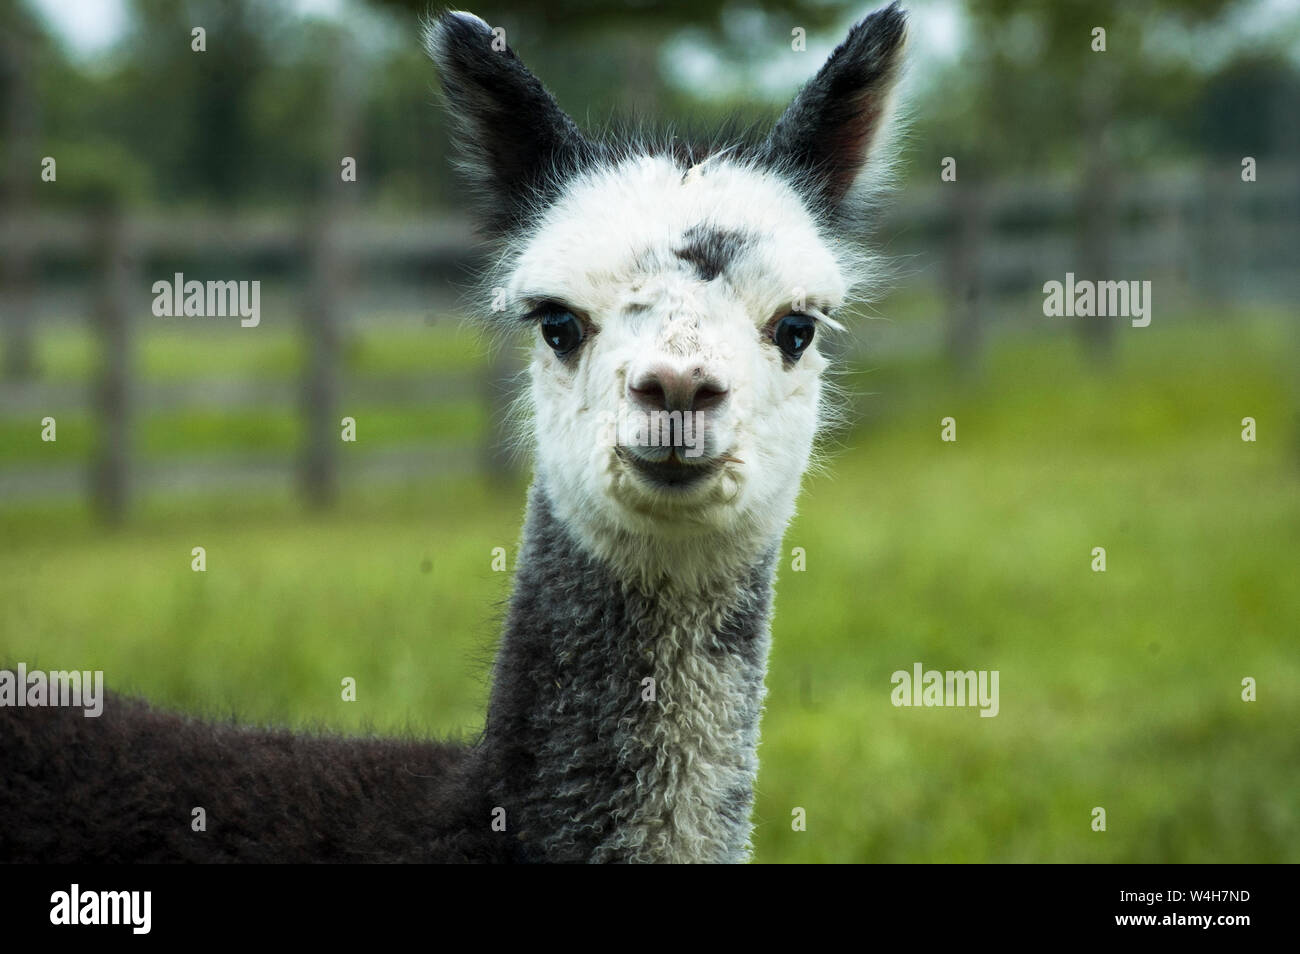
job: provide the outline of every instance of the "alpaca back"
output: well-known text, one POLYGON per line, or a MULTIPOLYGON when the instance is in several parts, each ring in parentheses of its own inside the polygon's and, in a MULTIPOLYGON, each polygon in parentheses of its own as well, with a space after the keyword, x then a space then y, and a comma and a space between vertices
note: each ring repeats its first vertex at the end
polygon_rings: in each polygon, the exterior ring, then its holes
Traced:
POLYGON ((506 839, 490 830, 489 816, 469 817, 460 774, 466 748, 418 741, 335 737, 207 722, 155 709, 142 702, 109 693, 101 717, 85 718, 80 709, 63 707, 0 708, 0 862, 369 862, 505 860, 506 839), (206 831, 192 830, 196 807, 204 810, 206 831))

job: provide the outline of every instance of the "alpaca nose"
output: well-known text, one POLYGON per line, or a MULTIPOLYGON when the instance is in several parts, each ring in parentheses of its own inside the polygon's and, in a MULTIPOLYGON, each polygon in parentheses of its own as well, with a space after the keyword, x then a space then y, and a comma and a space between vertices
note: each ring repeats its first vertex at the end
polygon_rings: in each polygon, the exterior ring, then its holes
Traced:
POLYGON ((677 368, 667 365, 657 365, 629 377, 629 395, 632 401, 648 411, 701 411, 716 407, 725 400, 729 392, 726 384, 713 375, 708 374, 701 365, 693 365, 677 368))

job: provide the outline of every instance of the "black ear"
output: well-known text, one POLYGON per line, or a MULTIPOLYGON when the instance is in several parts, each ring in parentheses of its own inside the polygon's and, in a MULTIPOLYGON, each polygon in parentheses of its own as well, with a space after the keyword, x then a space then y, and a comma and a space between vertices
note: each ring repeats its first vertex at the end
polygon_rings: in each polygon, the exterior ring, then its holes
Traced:
POLYGON ((489 25, 472 14, 452 10, 441 15, 426 27, 425 47, 437 65, 455 135, 466 172, 483 193, 486 206, 485 225, 491 232, 506 232, 520 225, 531 211, 553 196, 563 179, 581 166, 593 148, 540 82, 505 43, 497 40, 489 25))
POLYGON ((879 142, 888 117, 891 94, 899 74, 906 31, 906 15, 896 2, 858 22, 812 80, 804 86, 774 128, 767 142, 767 157, 774 165, 789 170, 815 203, 834 211, 849 197, 879 142))

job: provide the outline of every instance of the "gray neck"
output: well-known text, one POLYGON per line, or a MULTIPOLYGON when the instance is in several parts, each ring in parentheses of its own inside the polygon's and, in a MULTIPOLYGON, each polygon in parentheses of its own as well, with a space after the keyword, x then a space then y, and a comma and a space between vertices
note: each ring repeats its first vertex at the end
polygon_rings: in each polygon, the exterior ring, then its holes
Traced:
POLYGON ((703 594, 669 596, 665 590, 620 580, 608 566, 587 553, 559 521, 539 481, 531 491, 522 550, 495 673, 484 737, 476 756, 476 773, 494 807, 505 808, 507 830, 517 838, 522 858, 550 861, 742 861, 748 859, 753 781, 757 771, 756 749, 769 639, 770 598, 779 541, 773 541, 738 578, 718 581, 703 594))

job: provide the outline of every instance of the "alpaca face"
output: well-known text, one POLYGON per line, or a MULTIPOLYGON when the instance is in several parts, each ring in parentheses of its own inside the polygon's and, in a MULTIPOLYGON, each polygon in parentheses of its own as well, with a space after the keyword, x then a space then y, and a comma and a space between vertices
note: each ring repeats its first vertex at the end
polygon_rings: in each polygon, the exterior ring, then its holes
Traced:
POLYGON ((471 14, 447 13, 430 28, 428 42, 440 72, 470 176, 486 200, 484 225, 501 243, 500 265, 488 284, 504 291, 504 307, 494 316, 533 334, 530 392, 538 472, 565 521, 594 536, 633 533, 640 539, 780 532, 790 515, 818 425, 825 363, 818 344, 838 323, 832 316, 868 276, 856 241, 862 200, 880 180, 876 156, 903 40, 903 15, 894 5, 859 23, 766 136, 694 147, 678 141, 594 139, 581 133, 510 49, 493 50, 491 27, 471 14))
POLYGON ((536 448, 540 471, 558 496, 606 522, 656 532, 727 529, 757 513, 788 510, 808 459, 818 420, 823 359, 815 339, 849 290, 848 263, 839 260, 800 196, 782 178, 758 166, 715 158, 685 169, 668 157, 635 156, 575 177, 519 245, 506 289, 536 328, 530 373, 536 448))

